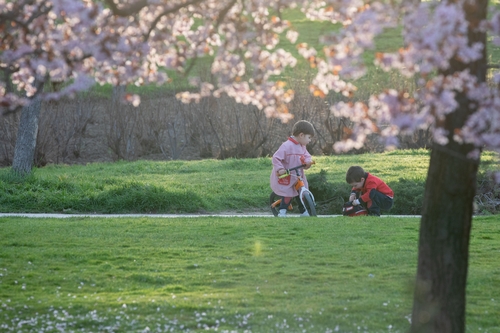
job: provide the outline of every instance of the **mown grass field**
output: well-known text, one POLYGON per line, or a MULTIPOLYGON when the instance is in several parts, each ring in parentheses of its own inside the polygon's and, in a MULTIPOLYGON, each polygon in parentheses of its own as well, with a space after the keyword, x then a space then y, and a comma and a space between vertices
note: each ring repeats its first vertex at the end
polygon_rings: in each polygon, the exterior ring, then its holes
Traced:
MULTIPOLYGON (((412 302, 412 283, 415 273, 419 222, 418 218, 372 217, 302 218, 199 218, 87 218, 53 219, 0 218, 0 331, 5 332, 259 332, 404 332, 408 331, 412 302)), ((470 265, 467 292, 467 332, 500 332, 500 270, 498 263, 500 248, 500 224, 497 216, 474 218, 470 250, 470 265)))
MULTIPOLYGON (((407 332, 412 304, 412 282, 415 274, 419 218, 389 217, 272 218, 270 214, 259 218, 227 217, 175 218, 80 218, 58 219, 0 218, 0 332, 200 332, 204 331, 233 332, 407 332)), ((25 180, 13 176, 8 168, 0 169, 0 208, 2 212, 112 213, 268 212, 270 158, 245 160, 147 161, 90 164, 85 166, 52 165, 38 170, 25 180)), ((340 204, 350 191, 345 181, 345 170, 352 164, 361 165, 384 179, 395 189, 396 203, 394 210, 415 208, 421 200, 429 158, 428 151, 418 150, 377 154, 316 157, 317 164, 308 171, 308 177, 325 186, 317 189, 334 195, 331 205, 340 212, 340 204)), ((498 215, 475 217, 471 238, 467 317, 467 332, 500 332, 500 284, 498 260, 500 249, 500 225, 498 215)), ((486 178, 487 171, 497 166, 497 154, 485 153, 480 168, 480 177, 486 178)))

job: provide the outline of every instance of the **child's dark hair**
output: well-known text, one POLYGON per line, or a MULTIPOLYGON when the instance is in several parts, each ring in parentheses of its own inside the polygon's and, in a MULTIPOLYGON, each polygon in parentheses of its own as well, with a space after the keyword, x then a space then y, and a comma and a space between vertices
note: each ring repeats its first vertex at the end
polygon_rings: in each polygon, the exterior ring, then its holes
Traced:
POLYGON ((357 182, 361 181, 361 178, 366 178, 366 174, 363 168, 359 166, 350 166, 346 174, 346 182, 350 184, 350 183, 357 182))
POLYGON ((300 120, 294 124, 292 131, 292 135, 297 136, 301 133, 309 135, 314 136, 315 133, 313 125, 309 122, 304 120, 300 120))

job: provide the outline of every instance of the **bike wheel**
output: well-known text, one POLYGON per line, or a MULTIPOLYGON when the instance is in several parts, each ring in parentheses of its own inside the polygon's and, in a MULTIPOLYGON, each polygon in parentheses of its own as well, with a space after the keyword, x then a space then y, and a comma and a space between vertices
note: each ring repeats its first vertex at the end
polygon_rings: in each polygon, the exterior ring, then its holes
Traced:
POLYGON ((273 192, 272 192, 270 196, 270 207, 272 212, 274 216, 278 216, 279 212, 279 208, 281 199, 281 196, 279 196, 273 192))
POLYGON ((303 203, 310 216, 317 216, 314 199, 311 193, 306 192, 302 194, 303 203))

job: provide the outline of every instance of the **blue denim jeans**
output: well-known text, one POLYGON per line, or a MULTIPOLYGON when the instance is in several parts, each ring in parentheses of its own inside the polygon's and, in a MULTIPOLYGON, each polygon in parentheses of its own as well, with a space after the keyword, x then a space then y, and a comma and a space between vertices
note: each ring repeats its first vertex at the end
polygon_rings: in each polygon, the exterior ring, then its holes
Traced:
POLYGON ((372 201, 372 204, 370 208, 368 208, 369 215, 375 215, 380 216, 380 211, 383 210, 389 210, 392 208, 393 204, 393 198, 391 198, 384 194, 376 190, 371 190, 370 194, 369 196, 372 201))

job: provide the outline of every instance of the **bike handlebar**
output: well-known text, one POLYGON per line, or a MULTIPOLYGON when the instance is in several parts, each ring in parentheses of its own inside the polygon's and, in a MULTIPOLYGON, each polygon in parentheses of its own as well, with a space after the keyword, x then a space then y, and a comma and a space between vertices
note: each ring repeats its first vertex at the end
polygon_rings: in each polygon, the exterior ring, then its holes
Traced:
MULTIPOLYGON (((286 171, 283 175, 279 176, 279 178, 283 178, 288 176, 289 174, 290 176, 290 172, 293 171, 303 168, 307 166, 307 164, 303 164, 292 168, 286 169, 286 171)), ((311 165, 315 164, 315 161, 313 161, 312 160, 311 165)))

